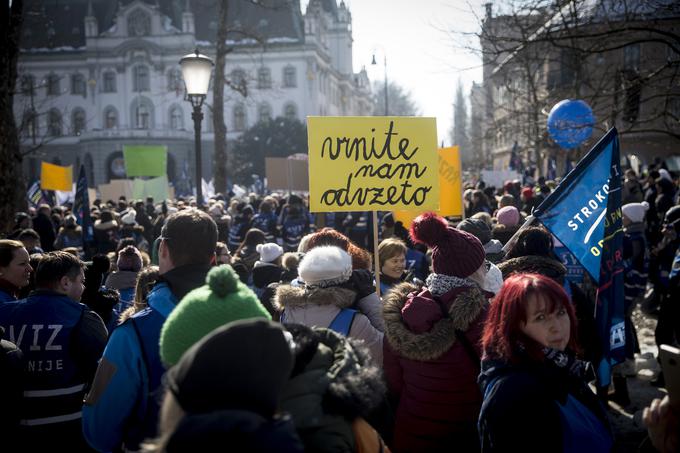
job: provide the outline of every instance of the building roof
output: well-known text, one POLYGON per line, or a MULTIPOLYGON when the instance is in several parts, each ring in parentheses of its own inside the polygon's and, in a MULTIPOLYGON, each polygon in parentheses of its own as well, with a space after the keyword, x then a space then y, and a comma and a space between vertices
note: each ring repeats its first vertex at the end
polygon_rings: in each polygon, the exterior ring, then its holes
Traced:
MULTIPOLYGON (((166 29, 178 32, 182 29, 182 13, 188 5, 194 15, 196 40, 215 43, 217 24, 218 0, 125 0, 120 2, 113 0, 27 0, 24 7, 24 20, 21 49, 34 49, 71 50, 85 47, 84 19, 90 9, 97 19, 100 33, 114 26, 117 13, 120 7, 138 1, 160 9, 161 13, 170 19, 166 29)), ((229 16, 230 32, 227 39, 232 43, 254 43, 256 38, 263 42, 304 42, 304 29, 299 0, 261 0, 257 2, 245 0, 229 0, 229 16)))

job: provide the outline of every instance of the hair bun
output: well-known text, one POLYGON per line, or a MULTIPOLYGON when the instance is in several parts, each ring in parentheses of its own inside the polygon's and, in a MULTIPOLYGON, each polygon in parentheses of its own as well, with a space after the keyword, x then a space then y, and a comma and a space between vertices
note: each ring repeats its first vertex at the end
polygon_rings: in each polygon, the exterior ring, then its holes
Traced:
POLYGON ((237 290, 239 278, 230 266, 225 264, 211 269, 206 277, 206 281, 211 290, 220 297, 224 297, 228 294, 237 290))
POLYGON ((417 217, 412 223, 410 230, 410 236, 413 241, 423 243, 429 247, 433 247, 444 239, 447 235, 448 225, 447 221, 433 212, 427 212, 417 217))

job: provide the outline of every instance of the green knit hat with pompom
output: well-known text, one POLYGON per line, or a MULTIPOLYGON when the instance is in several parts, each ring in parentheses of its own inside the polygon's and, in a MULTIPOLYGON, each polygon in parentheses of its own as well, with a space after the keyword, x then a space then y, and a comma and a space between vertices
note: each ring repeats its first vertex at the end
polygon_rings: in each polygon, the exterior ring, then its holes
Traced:
POLYGON ((271 319, 270 314, 259 301, 255 293, 239 280, 238 276, 229 265, 221 265, 210 270, 206 278, 206 284, 188 293, 171 313, 162 328, 160 340, 160 352, 162 361, 169 367, 177 363, 184 352, 216 328, 233 321, 251 318, 262 318, 271 319))

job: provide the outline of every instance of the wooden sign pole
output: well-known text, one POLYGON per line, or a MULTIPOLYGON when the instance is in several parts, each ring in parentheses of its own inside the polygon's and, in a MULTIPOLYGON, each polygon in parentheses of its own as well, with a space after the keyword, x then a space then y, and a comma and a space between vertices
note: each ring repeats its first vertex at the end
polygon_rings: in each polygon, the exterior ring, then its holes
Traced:
POLYGON ((380 284, 380 267, 378 247, 379 247, 378 226, 378 218, 377 211, 372 211, 373 219, 372 224, 373 222, 374 259, 375 276, 376 286, 376 291, 379 297, 381 297, 380 284))

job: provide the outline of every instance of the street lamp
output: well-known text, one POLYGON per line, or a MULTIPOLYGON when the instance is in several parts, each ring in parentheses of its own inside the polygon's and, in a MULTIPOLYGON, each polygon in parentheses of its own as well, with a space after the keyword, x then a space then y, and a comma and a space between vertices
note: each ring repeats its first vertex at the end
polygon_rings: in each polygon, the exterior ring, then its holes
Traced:
POLYGON ((202 186, 201 136, 200 138, 201 124, 203 117, 201 107, 206 97, 208 91, 211 73, 214 65, 213 61, 208 57, 199 53, 197 47, 195 52, 182 57, 179 63, 181 67, 182 73, 186 88, 186 98, 191 104, 193 108, 192 117, 194 122, 195 142, 196 180, 197 205, 199 208, 203 205, 202 186))
MULTIPOLYGON (((384 89, 385 107, 385 111, 384 115, 389 117, 388 102, 388 85, 387 70, 386 53, 384 56, 384 89)), ((373 55, 372 60, 372 65, 377 65, 376 57, 374 53, 373 55)))

